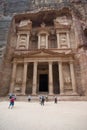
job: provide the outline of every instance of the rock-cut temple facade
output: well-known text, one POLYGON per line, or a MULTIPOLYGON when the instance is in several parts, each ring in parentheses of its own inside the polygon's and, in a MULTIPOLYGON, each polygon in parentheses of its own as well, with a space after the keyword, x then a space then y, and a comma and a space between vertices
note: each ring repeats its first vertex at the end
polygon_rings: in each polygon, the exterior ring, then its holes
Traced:
POLYGON ((5 1, 1 0, 0 7, 1 5, 0 16, 0 95, 5 95, 9 93, 14 93, 18 95, 25 95, 29 94, 34 95, 44 94, 53 95, 57 94, 60 95, 67 95, 69 96, 74 95, 87 96, 87 2, 86 0, 80 1, 82 0, 30 0, 32 1, 24 0, 25 1, 19 0, 20 1, 15 0, 15 2, 5 1))

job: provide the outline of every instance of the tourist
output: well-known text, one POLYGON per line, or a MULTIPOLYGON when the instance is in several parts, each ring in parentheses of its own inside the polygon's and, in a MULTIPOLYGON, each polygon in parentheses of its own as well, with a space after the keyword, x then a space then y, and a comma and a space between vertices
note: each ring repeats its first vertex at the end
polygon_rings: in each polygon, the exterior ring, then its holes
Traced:
POLYGON ((9 93, 8 97, 9 95, 9 99, 11 99, 13 95, 12 93, 9 93))
POLYGON ((48 100, 48 96, 46 94, 45 100, 46 98, 46 103, 48 100))
POLYGON ((42 98, 41 94, 39 97, 39 101, 41 105, 42 98))
POLYGON ((55 103, 57 104, 57 97, 55 95, 54 102, 55 103))
POLYGON ((11 108, 11 110, 14 106, 14 102, 15 98, 13 96, 10 100, 10 103, 8 108, 11 108))
POLYGON ((41 103, 41 105, 44 105, 45 100, 44 96, 42 96, 41 103))
POLYGON ((28 99, 29 103, 31 100, 31 96, 29 94, 28 99))

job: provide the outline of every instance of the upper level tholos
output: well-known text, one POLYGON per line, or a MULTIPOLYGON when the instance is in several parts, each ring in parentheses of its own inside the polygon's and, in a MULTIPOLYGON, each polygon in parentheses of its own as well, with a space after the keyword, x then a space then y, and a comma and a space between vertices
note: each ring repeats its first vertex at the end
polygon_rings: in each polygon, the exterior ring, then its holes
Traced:
POLYGON ((31 13, 19 14, 14 17, 13 22, 13 24, 15 20, 14 28, 16 29, 16 37, 15 48, 17 51, 24 50, 29 50, 27 51, 42 49, 46 49, 59 50, 63 49, 64 50, 75 48, 77 47, 77 44, 75 40, 76 40, 75 35, 76 34, 75 31, 76 31, 74 26, 76 26, 75 19, 75 17, 68 13, 70 12, 65 10, 65 14, 63 10, 63 12, 59 12, 52 10, 48 10, 50 11, 42 11, 35 13, 31 13))

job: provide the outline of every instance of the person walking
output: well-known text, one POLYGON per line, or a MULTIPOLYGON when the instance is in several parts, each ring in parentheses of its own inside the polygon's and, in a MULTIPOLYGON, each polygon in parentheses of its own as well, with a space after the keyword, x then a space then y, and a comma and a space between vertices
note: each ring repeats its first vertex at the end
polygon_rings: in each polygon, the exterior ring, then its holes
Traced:
POLYGON ((11 110, 14 106, 14 100, 15 100, 13 96, 10 100, 10 103, 8 108, 11 108, 11 110))

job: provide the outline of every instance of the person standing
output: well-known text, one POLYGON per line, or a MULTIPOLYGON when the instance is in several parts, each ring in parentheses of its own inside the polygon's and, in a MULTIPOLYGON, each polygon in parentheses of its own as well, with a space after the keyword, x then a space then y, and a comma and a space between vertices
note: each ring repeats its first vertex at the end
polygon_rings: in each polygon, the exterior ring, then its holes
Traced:
POLYGON ((29 94, 28 99, 29 103, 31 100, 31 96, 29 94))
POLYGON ((55 103, 57 104, 57 97, 55 95, 54 102, 55 103))
POLYGON ((44 96, 42 96, 41 103, 41 105, 44 105, 45 100, 44 96))

